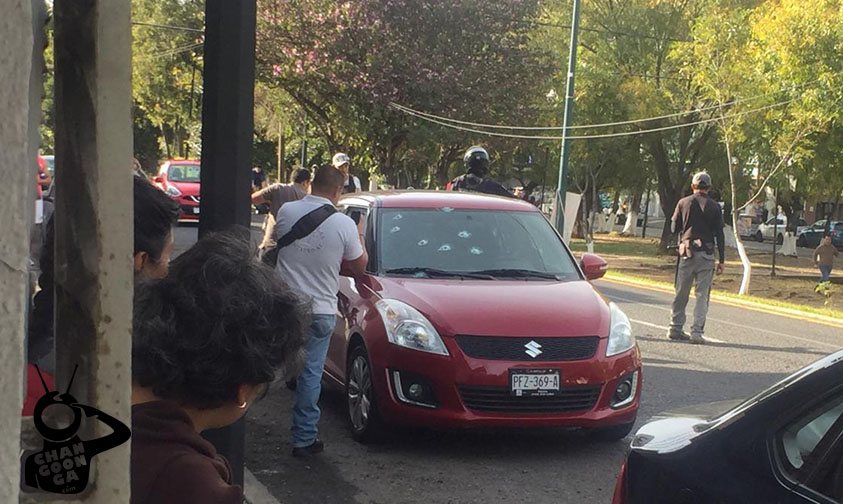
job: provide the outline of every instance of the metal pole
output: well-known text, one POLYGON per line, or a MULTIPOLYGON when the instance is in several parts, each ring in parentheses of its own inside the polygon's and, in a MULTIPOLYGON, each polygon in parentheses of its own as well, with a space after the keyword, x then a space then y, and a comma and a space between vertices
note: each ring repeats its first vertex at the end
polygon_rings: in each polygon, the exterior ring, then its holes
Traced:
POLYGON ((563 123, 564 125, 561 149, 559 177, 556 194, 556 228, 560 234, 564 234, 565 202, 567 188, 568 168, 570 153, 570 140, 567 134, 572 122, 574 90, 574 80, 576 65, 577 47, 580 13, 580 0, 574 0, 573 4, 572 27, 570 44, 566 92, 566 100, 563 123))
POLYGON ((646 238, 646 231, 648 223, 648 218, 649 206, 651 190, 649 186, 649 180, 648 185, 645 206, 645 213, 643 221, 642 238, 646 238))
POLYGON ((778 231, 778 208, 777 191, 774 191, 774 201, 775 205, 774 210, 774 224, 773 245, 772 262, 771 277, 776 277, 776 251, 778 231))
POLYGON ((307 132, 306 121, 303 120, 302 125, 302 137, 300 157, 300 168, 306 168, 307 158, 307 132))
POLYGON ((549 148, 545 147, 545 163, 543 176, 541 196, 539 205, 539 209, 543 212, 544 199, 548 167, 549 167, 549 148))
MULTIPOLYGON (((251 218, 250 191, 254 126, 253 120, 254 98, 256 23, 256 0, 231 1, 227 0, 206 0, 205 6, 204 83, 203 89, 201 179, 201 212, 199 226, 199 236, 237 226, 250 229, 251 218)), ((203 435, 230 461, 234 483, 242 485, 244 474, 245 421, 241 419, 229 427, 206 431, 203 435)))

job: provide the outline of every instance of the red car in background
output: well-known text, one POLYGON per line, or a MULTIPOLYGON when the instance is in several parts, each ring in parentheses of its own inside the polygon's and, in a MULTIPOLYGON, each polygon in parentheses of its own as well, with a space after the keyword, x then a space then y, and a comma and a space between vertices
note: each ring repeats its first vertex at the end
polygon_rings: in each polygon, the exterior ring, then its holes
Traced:
POLYGON ((326 378, 346 389, 348 419, 353 436, 362 442, 378 437, 385 423, 451 427, 491 426, 504 427, 530 427, 547 426, 591 428, 601 438, 620 439, 629 433, 636 418, 641 390, 641 357, 628 319, 618 306, 603 297, 588 280, 602 277, 608 264, 599 257, 585 253, 578 262, 551 225, 535 206, 522 201, 470 193, 416 191, 348 195, 338 205, 343 212, 366 223, 366 241, 370 259, 365 276, 358 278, 342 277, 338 297, 338 322, 330 344, 325 367, 326 378))
POLYGON ((152 179, 154 184, 179 203, 181 210, 179 221, 198 221, 200 213, 200 162, 196 160, 170 160, 162 164, 157 175, 152 179))

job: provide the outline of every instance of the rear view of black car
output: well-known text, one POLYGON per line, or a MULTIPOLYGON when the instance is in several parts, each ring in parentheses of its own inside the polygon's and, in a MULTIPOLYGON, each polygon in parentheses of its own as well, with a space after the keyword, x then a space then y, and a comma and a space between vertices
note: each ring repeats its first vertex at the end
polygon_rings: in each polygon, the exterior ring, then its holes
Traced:
POLYGON ((750 399, 718 415, 708 415, 704 412, 671 414, 655 418, 636 433, 616 486, 613 504, 640 504, 815 503, 830 504, 843 502, 843 351, 838 351, 804 368, 750 399))

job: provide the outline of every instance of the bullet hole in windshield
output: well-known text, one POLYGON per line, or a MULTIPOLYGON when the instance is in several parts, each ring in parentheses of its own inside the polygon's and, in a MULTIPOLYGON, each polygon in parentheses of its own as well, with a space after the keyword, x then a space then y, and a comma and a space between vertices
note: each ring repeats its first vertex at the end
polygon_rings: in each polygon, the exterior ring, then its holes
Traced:
POLYGON ((450 207, 443 207, 439 209, 441 210, 440 211, 448 213, 453 212, 454 209, 450 207))
POLYGON ((398 232, 402 229, 398 226, 394 226, 390 231, 390 233, 394 233, 393 234, 398 232))
POLYGON ((440 252, 448 252, 452 250, 452 248, 450 244, 444 244, 437 250, 440 252))
POLYGON ((483 250, 477 247, 473 247, 470 249, 470 253, 473 255, 479 255, 483 254, 483 250))
POLYGON ((471 233, 467 231, 463 230, 458 233, 458 236, 461 238, 466 239, 470 237, 471 237, 471 233))
POLYGON ((425 239, 423 239, 418 242, 418 246, 423 247, 429 244, 429 241, 425 239))
POLYGON ((401 220, 403 217, 403 215, 401 214, 397 214, 391 219, 394 220, 401 220))

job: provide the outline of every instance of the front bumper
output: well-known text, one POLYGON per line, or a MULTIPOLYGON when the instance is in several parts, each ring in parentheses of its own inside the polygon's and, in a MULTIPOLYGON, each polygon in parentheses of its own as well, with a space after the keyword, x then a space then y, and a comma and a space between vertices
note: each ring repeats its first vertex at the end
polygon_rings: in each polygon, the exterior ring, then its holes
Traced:
POLYGON ((401 424, 441 427, 538 427, 542 426, 565 427, 604 427, 629 423, 635 421, 640 399, 642 378, 640 353, 637 347, 617 356, 606 358, 606 338, 601 339, 594 356, 587 360, 553 362, 488 360, 471 358, 465 355, 453 338, 444 338, 450 356, 444 356, 425 353, 386 343, 375 345, 369 349, 375 374, 374 383, 379 410, 386 421, 401 424), (511 396, 509 389, 509 370, 514 369, 557 369, 561 371, 561 392, 559 396, 544 398, 524 398, 511 396), (425 407, 407 402, 407 394, 398 392, 396 385, 396 372, 423 377, 425 389, 429 388, 435 398, 435 407, 425 407), (611 405, 618 383, 637 371, 633 400, 616 410, 611 405))

